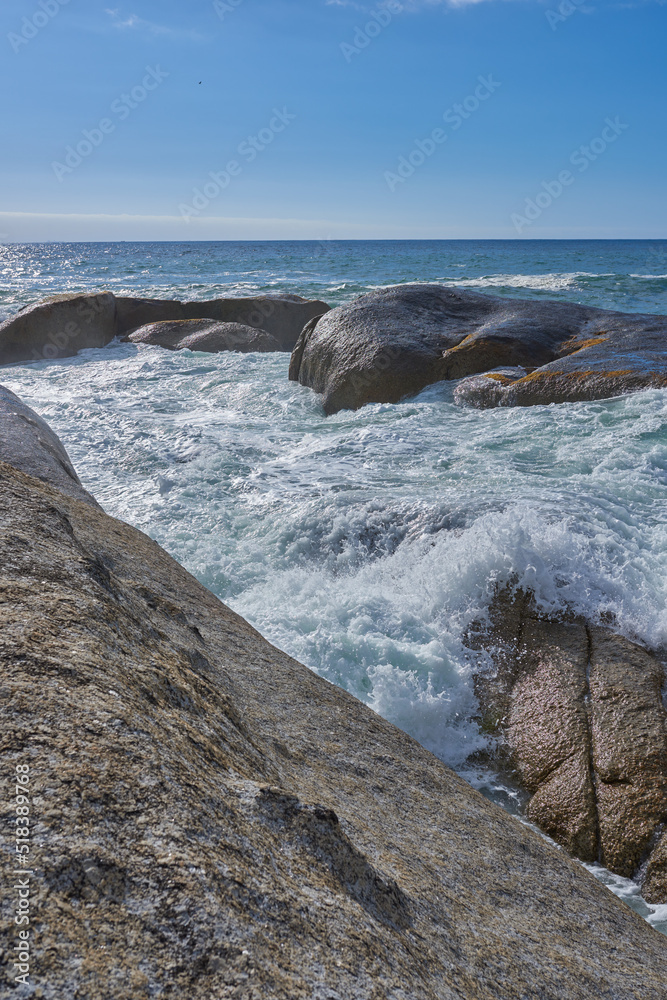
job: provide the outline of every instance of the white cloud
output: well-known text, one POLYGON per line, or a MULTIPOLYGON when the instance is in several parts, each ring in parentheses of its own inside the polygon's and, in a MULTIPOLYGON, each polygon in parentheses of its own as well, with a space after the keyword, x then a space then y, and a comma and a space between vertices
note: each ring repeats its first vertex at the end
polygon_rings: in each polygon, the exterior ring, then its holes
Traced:
POLYGON ((122 30, 134 29, 143 30, 153 35, 166 36, 172 38, 202 41, 203 37, 194 30, 173 28, 144 19, 133 13, 126 15, 121 14, 120 8, 111 9, 107 8, 104 12, 111 17, 113 27, 122 30))

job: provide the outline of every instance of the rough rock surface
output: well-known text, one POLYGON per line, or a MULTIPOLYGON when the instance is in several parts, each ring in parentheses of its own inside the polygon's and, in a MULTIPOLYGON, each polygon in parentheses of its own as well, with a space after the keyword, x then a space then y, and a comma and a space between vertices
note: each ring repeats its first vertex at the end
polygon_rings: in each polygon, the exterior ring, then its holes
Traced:
POLYGON ((148 324, 131 333, 127 339, 131 342, 156 345, 175 350, 186 349, 215 353, 222 351, 257 352, 281 351, 280 343, 270 334, 265 331, 237 323, 225 323, 209 319, 198 320, 175 320, 148 324))
MULTIPOLYGON (((54 1000, 146 1000, 150 997, 263 1000, 518 1000, 538 996, 544 1000, 664 1000, 665 940, 575 863, 490 803, 404 733, 270 645, 140 532, 8 465, 0 463, 1 656, 3 774, 30 765, 32 986, 15 994, 54 1000)), ((7 933, 16 903, 8 891, 2 898, 2 961, 8 966, 15 936, 7 933)), ((1 807, 3 830, 15 816, 12 798, 4 796, 1 807)))
POLYGON ((123 337, 142 326, 163 321, 207 319, 241 324, 265 331, 278 341, 280 350, 291 351, 303 327, 311 318, 328 311, 328 305, 318 300, 308 300, 292 295, 220 299, 189 302, 121 297, 106 292, 98 294, 62 295, 40 302, 23 310, 0 325, 0 364, 69 357, 83 349, 101 347, 111 342, 116 336, 123 337))
POLYGON ((60 440, 45 421, 5 386, 0 385, 0 461, 5 462, 42 481, 55 486, 64 493, 95 505, 96 501, 82 486, 78 477, 60 440))
POLYGON ((436 285, 407 284, 374 291, 307 324, 293 352, 289 377, 322 393, 325 412, 357 408, 369 402, 396 402, 434 382, 488 373, 458 387, 458 399, 482 406, 515 405, 599 398, 641 388, 667 385, 667 316, 626 314, 565 303, 500 298, 436 285), (498 367, 527 369, 513 374, 494 371, 498 367))
POLYGON ((617 874, 639 877, 648 902, 667 902, 665 867, 659 837, 667 816, 667 714, 661 697, 666 673, 661 660, 637 644, 602 627, 591 627, 583 619, 552 620, 539 613, 530 594, 503 591, 492 606, 490 629, 476 638, 477 643, 495 648, 495 673, 480 673, 475 680, 485 729, 503 735, 499 758, 517 773, 520 782, 530 794, 527 816, 572 854, 586 861, 599 861, 617 874))

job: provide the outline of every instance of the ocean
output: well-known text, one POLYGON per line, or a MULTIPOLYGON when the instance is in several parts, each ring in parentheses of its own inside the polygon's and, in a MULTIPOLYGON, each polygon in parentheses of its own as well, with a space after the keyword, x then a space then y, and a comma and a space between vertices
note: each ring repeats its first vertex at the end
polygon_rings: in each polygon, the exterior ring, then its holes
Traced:
MULTIPOLYGON (((470 755, 488 744, 474 722, 473 659, 464 641, 469 625, 485 616, 496 585, 516 580, 533 591, 544 610, 571 609, 595 620, 612 613, 622 633, 654 646, 667 645, 667 390, 653 390, 604 401, 479 411, 455 405, 451 383, 440 383, 397 405, 375 405, 325 418, 318 395, 287 380, 288 354, 206 354, 116 343, 72 358, 7 367, 0 380, 39 412, 61 437, 83 482, 107 511, 150 534, 197 578, 273 642, 407 731, 488 795, 518 814, 521 803, 498 777, 471 766, 470 755)), ((12 244, 0 248, 0 319, 49 294, 106 289, 125 295, 196 299, 287 292, 340 304, 381 285, 427 280, 509 296, 569 301, 632 312, 667 313, 667 241, 516 241, 357 241, 217 243, 12 244)), ((667 908, 644 903, 635 884, 592 866, 596 874, 659 929, 667 933, 667 908)))

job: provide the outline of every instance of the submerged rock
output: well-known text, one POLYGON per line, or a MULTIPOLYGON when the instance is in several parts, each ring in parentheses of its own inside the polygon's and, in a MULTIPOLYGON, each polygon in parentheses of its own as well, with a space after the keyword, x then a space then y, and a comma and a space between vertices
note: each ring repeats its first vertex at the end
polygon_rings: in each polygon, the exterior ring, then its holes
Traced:
POLYGON ((225 323, 209 319, 179 320, 149 324, 131 333, 127 339, 132 342, 161 346, 173 350, 187 349, 214 353, 223 351, 256 352, 269 352, 282 350, 279 343, 270 333, 238 323, 225 323))
MULTIPOLYGON (((663 1000, 665 941, 588 873, 484 798, 402 731, 268 643, 142 533, 7 464, 0 464, 3 697, 2 736, 3 774, 30 767, 32 974, 44 1000, 174 996, 198 1000, 231 996, 252 1000, 407 1000, 513 1000, 538 994, 544 1000, 588 1000, 599 997, 663 1000)), ((1 809, 5 830, 16 817, 13 799, 5 795, 1 809)), ((9 928, 16 903, 8 891, 0 904, 9 928)))
POLYGON ((69 357, 83 349, 103 347, 117 337, 125 337, 133 331, 148 324, 176 321, 206 319, 227 323, 239 323, 264 332, 275 338, 280 350, 291 351, 303 327, 311 318, 327 311, 330 306, 318 300, 309 300, 292 295, 220 299, 189 302, 123 297, 104 292, 97 294, 82 294, 57 296, 26 308, 0 325, 0 364, 69 357))
POLYGON ((531 594, 503 591, 491 608, 491 625, 475 642, 494 651, 495 672, 477 674, 476 684, 485 730, 501 735, 500 760, 512 769, 531 796, 526 815, 572 854, 588 862, 598 861, 617 874, 642 880, 645 898, 650 902, 667 902, 667 883, 660 834, 667 817, 667 714, 661 697, 666 675, 660 658, 638 645, 604 627, 593 627, 581 618, 554 620, 539 614, 531 594))
POLYGON ((290 378, 321 392, 326 413, 358 408, 369 402, 394 403, 434 382, 483 375, 464 382, 457 390, 457 399, 481 406, 516 405, 599 398, 637 389, 667 385, 667 316, 627 314, 566 303, 501 298, 437 285, 407 284, 371 292, 312 321, 304 329, 292 355, 290 378), (518 372, 497 371, 508 367, 518 372))

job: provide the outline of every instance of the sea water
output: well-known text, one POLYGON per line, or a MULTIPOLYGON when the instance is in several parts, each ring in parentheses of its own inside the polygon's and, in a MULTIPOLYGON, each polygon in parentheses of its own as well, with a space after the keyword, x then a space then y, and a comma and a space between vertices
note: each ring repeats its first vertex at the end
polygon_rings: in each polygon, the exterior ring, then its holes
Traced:
MULTIPOLYGON (((571 609, 595 621, 613 619, 620 632, 653 646, 667 645, 667 390, 653 390, 595 402, 487 410, 455 405, 452 383, 439 383, 396 405, 375 405, 325 418, 318 395, 288 380, 286 354, 206 354, 117 343, 70 358, 4 368, 1 380, 37 410, 60 435, 84 484, 108 512, 146 531, 202 582, 274 643, 405 730, 490 796, 518 813, 521 803, 496 777, 470 765, 470 755, 488 745, 476 722, 472 675, 480 665, 465 644, 470 625, 484 618, 496 586, 515 581, 534 592, 543 611, 571 609)), ((667 243, 656 241, 321 242, 271 243, 11 245, 0 249, 0 309, 5 316, 46 294, 107 288, 119 294, 189 298, 291 292, 339 304, 375 287, 409 281, 432 281, 532 299, 545 297, 637 312, 667 313, 667 243)), ((592 866, 600 878, 660 929, 667 930, 667 908, 645 905, 634 884, 592 866)))

